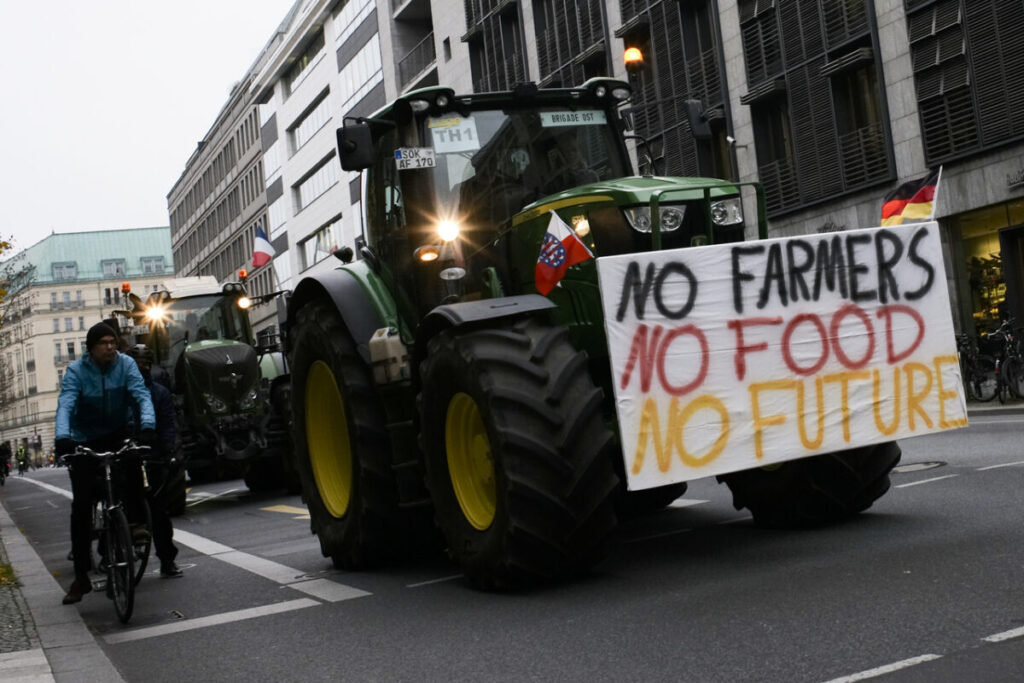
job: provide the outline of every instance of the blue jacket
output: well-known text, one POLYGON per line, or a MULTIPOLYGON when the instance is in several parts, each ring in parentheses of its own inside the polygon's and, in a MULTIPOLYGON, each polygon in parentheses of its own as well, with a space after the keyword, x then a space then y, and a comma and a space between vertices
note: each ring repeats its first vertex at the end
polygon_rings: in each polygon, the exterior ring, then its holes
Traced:
POLYGON ((138 403, 141 414, 141 428, 146 429, 155 429, 155 413, 150 393, 134 360, 128 356, 119 353, 105 369, 101 369, 88 354, 70 365, 64 375, 58 400, 55 439, 69 438, 76 442, 88 442, 126 428, 130 424, 132 400, 138 403))

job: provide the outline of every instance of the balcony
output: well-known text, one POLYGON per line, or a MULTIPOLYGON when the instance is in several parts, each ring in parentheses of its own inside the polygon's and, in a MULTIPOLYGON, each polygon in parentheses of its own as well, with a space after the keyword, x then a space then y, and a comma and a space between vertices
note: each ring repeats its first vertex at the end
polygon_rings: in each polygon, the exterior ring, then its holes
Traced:
POLYGON ((400 88, 404 90, 411 84, 418 80, 435 64, 436 56, 433 35, 433 31, 425 37, 403 57, 399 60, 398 65, 400 88))
POLYGON ((391 0, 392 17, 395 21, 404 22, 417 22, 425 20, 430 20, 431 16, 430 4, 429 0, 391 0))

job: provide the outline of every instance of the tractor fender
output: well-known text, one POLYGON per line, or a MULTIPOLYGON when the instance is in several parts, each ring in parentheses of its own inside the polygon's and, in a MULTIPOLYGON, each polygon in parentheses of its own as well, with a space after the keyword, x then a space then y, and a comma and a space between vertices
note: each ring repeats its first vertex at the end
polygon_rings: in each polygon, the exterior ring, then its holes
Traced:
POLYGON ((371 361, 368 343, 374 332, 382 327, 396 326, 394 302, 385 288, 370 280, 378 278, 362 261, 349 266, 305 277, 296 288, 288 303, 287 318, 288 330, 295 330, 295 314, 303 306, 318 298, 330 298, 354 342, 361 357, 369 365, 371 361))
MULTIPOLYGON (((538 294, 521 295, 441 305, 430 311, 417 328, 413 360, 416 368, 426 356, 428 343, 438 333, 449 328, 470 327, 495 320, 545 312, 556 308, 555 304, 545 297, 538 294)), ((414 373, 414 379, 419 373, 414 373)))

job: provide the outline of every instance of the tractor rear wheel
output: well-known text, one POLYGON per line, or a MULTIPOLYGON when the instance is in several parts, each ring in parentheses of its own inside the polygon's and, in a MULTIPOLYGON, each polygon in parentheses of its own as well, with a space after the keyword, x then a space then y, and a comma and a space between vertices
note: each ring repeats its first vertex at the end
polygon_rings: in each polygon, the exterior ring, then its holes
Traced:
POLYGON ((335 567, 353 569, 376 565, 399 546, 397 494, 390 466, 390 448, 385 429, 385 415, 374 391, 368 369, 332 304, 319 300, 304 307, 297 313, 292 361, 293 464, 301 482, 302 496, 310 511, 312 532, 318 536, 323 554, 332 558, 335 567))
POLYGON ((724 475, 717 478, 731 489, 735 509, 749 508, 758 527, 803 527, 818 526, 836 522, 852 516, 868 508, 890 488, 889 473, 900 460, 901 450, 897 442, 888 442, 786 462, 776 465, 724 475))
POLYGON ((427 479, 438 522, 452 554, 472 583, 483 588, 505 588, 577 574, 604 557, 606 539, 616 520, 613 503, 618 481, 612 470, 613 437, 602 420, 603 395, 587 374, 586 357, 570 344, 567 329, 532 319, 498 322, 490 329, 444 331, 430 341, 427 357, 421 366, 422 391, 419 398, 421 448, 426 455, 427 479))

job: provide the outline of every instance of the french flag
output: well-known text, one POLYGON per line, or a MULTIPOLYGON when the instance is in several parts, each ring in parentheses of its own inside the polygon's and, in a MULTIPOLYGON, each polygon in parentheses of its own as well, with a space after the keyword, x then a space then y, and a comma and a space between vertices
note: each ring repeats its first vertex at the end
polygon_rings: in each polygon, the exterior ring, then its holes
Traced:
POLYGON ((559 217, 555 212, 551 211, 551 216, 535 269, 535 287, 541 294, 546 295, 560 282, 568 268, 593 258, 593 254, 577 235, 574 230, 559 217))
POLYGON ((254 250, 252 266, 255 270, 269 263, 276 252, 269 241, 266 234, 258 222, 255 228, 254 250))

